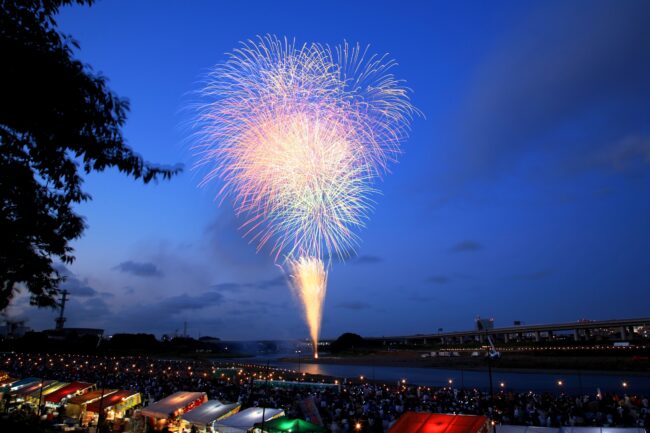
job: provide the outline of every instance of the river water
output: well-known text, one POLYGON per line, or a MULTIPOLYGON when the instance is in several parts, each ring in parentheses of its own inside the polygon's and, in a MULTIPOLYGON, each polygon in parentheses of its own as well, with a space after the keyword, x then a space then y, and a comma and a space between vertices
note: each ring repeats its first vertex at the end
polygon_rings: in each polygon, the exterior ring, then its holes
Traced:
MULTIPOLYGON (((448 386, 450 379, 455 387, 477 387, 485 390, 489 389, 489 375, 487 370, 482 371, 451 369, 373 366, 369 365, 346 365, 281 362, 279 357, 261 357, 242 359, 241 362, 264 365, 268 362, 268 366, 340 378, 357 379, 362 375, 366 378, 395 383, 405 378, 408 383, 429 386, 448 386)), ((625 392, 650 395, 650 375, 629 374, 622 372, 609 373, 577 372, 573 371, 565 373, 554 371, 515 372, 494 370, 492 374, 493 387, 495 391, 500 389, 520 391, 581 393, 596 393, 598 389, 604 392, 625 392)))

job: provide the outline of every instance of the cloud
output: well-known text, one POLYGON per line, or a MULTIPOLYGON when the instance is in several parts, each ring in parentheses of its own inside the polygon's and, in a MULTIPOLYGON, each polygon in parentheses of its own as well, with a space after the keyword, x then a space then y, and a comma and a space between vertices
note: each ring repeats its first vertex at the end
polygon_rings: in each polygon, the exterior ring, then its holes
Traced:
POLYGON ((235 292, 253 289, 254 290, 266 290, 281 287, 286 287, 288 283, 286 278, 283 276, 278 276, 273 278, 263 280, 251 283, 243 283, 229 282, 216 284, 211 287, 216 291, 235 292))
POLYGON ((377 256, 371 255, 361 255, 354 259, 352 262, 354 264, 364 265, 369 264, 376 264, 382 262, 383 260, 382 258, 377 256))
POLYGON ((58 286, 60 290, 67 290, 71 296, 82 297, 92 297, 98 295, 99 292, 95 289, 89 286, 87 280, 81 280, 72 272, 68 268, 61 264, 55 265, 55 268, 66 280, 58 286))
POLYGON ((454 253, 465 252, 474 252, 483 249, 482 245, 475 241, 470 240, 466 240, 458 243, 452 246, 448 251, 454 253))
POLYGON ((431 282, 437 284, 445 284, 449 282, 450 278, 446 276, 442 275, 434 275, 436 276, 432 276, 427 279, 427 282, 431 282))
POLYGON ((110 324, 111 329, 117 332, 132 332, 136 331, 160 333, 171 332, 182 325, 186 319, 193 326, 201 322, 206 329, 210 326, 214 326, 221 321, 213 312, 215 308, 224 305, 224 295, 213 290, 195 294, 184 293, 159 299, 154 296, 145 303, 136 303, 128 305, 110 315, 104 316, 104 323, 110 324))
POLYGON ((361 310, 370 308, 370 305, 364 302, 356 301, 345 301, 347 302, 342 302, 337 304, 336 307, 339 308, 351 310, 361 310))
POLYGON ((129 260, 121 263, 112 268, 121 272, 130 274, 141 277, 159 277, 164 276, 162 272, 155 264, 148 262, 137 262, 129 260))
POLYGON ((153 305, 153 309, 156 309, 167 314, 176 314, 183 311, 195 311, 219 305, 223 302, 223 296, 220 292, 210 291, 197 295, 193 296, 186 293, 179 295, 166 298, 153 305))

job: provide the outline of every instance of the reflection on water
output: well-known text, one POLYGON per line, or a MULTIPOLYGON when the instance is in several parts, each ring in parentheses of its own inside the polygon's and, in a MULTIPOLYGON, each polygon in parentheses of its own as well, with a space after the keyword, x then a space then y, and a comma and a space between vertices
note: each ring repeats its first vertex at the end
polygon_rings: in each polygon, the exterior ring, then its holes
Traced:
MULTIPOLYGON (((535 372, 511 372, 493 371, 493 386, 495 391, 502 388, 507 390, 526 391, 584 393, 594 394, 599 389, 605 392, 624 392, 650 394, 650 375, 618 373, 609 374, 581 373, 572 372, 568 373, 543 371, 535 372)), ((477 387, 488 390, 489 386, 489 376, 487 371, 473 371, 448 369, 393 367, 358 365, 337 365, 302 363, 289 363, 281 362, 277 359, 264 359, 258 358, 245 361, 264 364, 268 361, 270 366, 275 367, 297 370, 311 374, 317 374, 345 378, 358 378, 362 376, 368 379, 374 379, 389 382, 396 382, 405 378, 409 383, 430 386, 448 386, 451 379, 453 386, 466 387, 477 387)))

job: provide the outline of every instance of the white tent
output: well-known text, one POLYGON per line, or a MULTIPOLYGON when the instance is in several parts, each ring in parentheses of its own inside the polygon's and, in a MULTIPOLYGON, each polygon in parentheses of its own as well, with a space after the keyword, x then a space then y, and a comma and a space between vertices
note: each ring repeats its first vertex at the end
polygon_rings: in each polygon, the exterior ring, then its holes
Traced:
POLYGON ((148 417, 162 419, 172 418, 180 415, 190 406, 195 405, 199 405, 207 401, 207 395, 203 392, 177 392, 142 409, 142 415, 148 417))
POLYGON ((244 433, 254 427, 254 424, 261 423, 264 416, 264 422, 267 422, 271 420, 286 415, 282 409, 252 407, 240 412, 232 416, 218 422, 215 422, 213 426, 214 430, 220 433, 244 433))
POLYGON ((241 404, 237 403, 231 404, 224 404, 217 400, 209 400, 209 401, 187 412, 180 417, 182 419, 192 424, 204 429, 209 425, 218 420, 224 419, 238 410, 241 404))

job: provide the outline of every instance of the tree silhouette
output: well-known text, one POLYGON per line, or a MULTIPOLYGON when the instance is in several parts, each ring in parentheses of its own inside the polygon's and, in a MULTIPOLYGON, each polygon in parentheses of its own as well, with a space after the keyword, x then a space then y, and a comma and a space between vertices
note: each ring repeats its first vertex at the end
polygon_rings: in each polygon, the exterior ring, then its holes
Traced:
POLYGON ((70 241, 80 236, 85 228, 84 219, 73 211, 72 205, 89 200, 90 196, 82 190, 82 174, 114 167, 126 174, 147 183, 160 178, 167 179, 181 171, 180 167, 159 167, 146 162, 126 145, 122 132, 129 106, 128 101, 119 97, 107 87, 106 79, 73 57, 73 50, 80 47, 72 38, 59 32, 54 18, 60 7, 74 3, 91 6, 93 0, 0 0, 0 126, 0 310, 6 308, 13 296, 23 287, 29 291, 32 305, 51 306, 56 304, 57 287, 63 278, 53 266, 55 260, 70 264, 74 259, 70 241))

